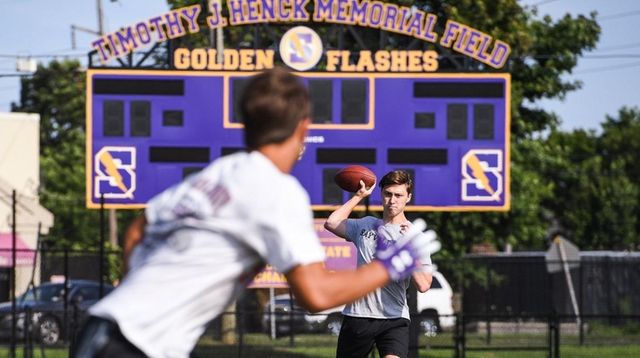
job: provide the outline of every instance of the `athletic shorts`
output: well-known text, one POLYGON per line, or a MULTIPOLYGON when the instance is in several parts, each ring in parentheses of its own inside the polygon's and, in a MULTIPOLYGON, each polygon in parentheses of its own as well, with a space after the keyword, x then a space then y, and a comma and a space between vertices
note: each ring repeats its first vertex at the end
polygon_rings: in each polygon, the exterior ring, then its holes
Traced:
POLYGON ((363 318, 347 316, 343 316, 343 320, 338 342, 336 358, 359 358, 366 357, 371 351, 375 343, 381 357, 388 355, 394 355, 404 358, 408 357, 409 335, 409 327, 410 321, 404 318, 386 319, 363 318))
POLYGON ((90 317, 81 330, 78 338, 72 347, 70 357, 77 358, 147 358, 145 354, 126 339, 122 334, 117 324, 104 318, 94 317, 90 317))

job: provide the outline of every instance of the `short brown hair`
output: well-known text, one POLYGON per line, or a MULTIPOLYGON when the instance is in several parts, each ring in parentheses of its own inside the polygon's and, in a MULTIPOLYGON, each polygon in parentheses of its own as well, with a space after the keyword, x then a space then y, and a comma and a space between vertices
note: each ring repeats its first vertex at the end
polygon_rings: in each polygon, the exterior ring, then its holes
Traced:
POLYGON ((412 194, 413 186, 413 182, 408 172, 401 170, 394 170, 384 175, 379 184, 380 188, 383 189, 390 185, 406 185, 407 190, 408 194, 412 194))
POLYGON ((310 116, 310 99, 308 91, 298 77, 281 67, 276 67, 252 77, 245 89, 241 99, 240 106, 244 129, 245 143, 249 150, 255 149, 268 144, 281 143, 292 135, 300 121, 310 116))

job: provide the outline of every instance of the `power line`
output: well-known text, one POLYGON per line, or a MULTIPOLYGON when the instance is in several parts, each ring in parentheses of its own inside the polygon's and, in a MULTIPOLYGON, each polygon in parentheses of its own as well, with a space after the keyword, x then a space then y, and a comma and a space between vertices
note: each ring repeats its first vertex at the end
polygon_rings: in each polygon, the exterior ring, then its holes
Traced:
POLYGON ((9 58, 7 59, 16 58, 14 59, 21 58, 45 58, 68 57, 82 57, 87 56, 87 53, 64 53, 60 54, 46 54, 28 55, 6 54, 0 54, 0 58, 9 58))
POLYGON ((589 55, 581 56, 580 59, 613 59, 634 58, 640 58, 640 54, 613 54, 609 55, 589 55))
POLYGON ((597 48, 596 51, 601 52, 609 51, 613 50, 640 47, 640 42, 634 42, 636 43, 631 43, 618 45, 614 46, 608 46, 600 48, 597 48))
POLYGON ((640 10, 635 10, 631 11, 627 11, 619 13, 608 15, 603 16, 599 18, 600 21, 604 21, 616 19, 633 16, 640 15, 640 10))
POLYGON ((541 1, 540 1, 531 5, 532 6, 538 6, 546 4, 557 1, 559 0, 543 0, 541 1))
POLYGON ((640 66, 640 62, 633 62, 631 63, 616 66, 596 67, 574 72, 577 76, 577 74, 587 74, 603 72, 610 71, 619 70, 633 67, 637 67, 640 66))

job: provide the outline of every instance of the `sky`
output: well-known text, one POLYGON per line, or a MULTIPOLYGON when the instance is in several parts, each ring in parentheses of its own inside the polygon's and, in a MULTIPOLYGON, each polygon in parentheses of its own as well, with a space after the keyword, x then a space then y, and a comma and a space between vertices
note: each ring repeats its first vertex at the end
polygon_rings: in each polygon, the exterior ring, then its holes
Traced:
MULTIPOLYGON (((634 0, 518 0, 522 5, 537 6, 540 16, 547 14, 555 19, 567 14, 588 14, 593 11, 598 12, 598 21, 602 28, 600 40, 595 50, 585 54, 572 74, 565 78, 584 82, 581 89, 571 93, 563 100, 543 100, 533 105, 557 113, 562 122, 561 129, 569 131, 575 129, 598 130, 606 115, 615 117, 623 106, 640 106, 640 40, 635 36, 638 32, 637 24, 640 19, 640 1, 634 0)), ((75 49, 72 45, 71 25, 96 31, 98 27, 97 3, 102 1, 104 32, 111 32, 121 27, 162 14, 168 10, 167 2, 163 0, 0 0, 0 112, 9 112, 10 102, 18 102, 20 85, 16 70, 16 59, 30 57, 44 64, 54 59, 74 58, 86 63, 87 55, 96 36, 87 32, 75 31, 75 49)))

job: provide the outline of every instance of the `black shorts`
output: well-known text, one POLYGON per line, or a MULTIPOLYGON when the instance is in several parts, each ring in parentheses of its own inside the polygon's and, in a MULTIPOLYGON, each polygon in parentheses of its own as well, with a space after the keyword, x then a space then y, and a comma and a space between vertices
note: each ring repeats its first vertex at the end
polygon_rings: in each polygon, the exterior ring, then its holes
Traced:
POLYGON ((97 317, 90 317, 81 330, 79 335, 75 343, 72 347, 70 357, 77 358, 108 358, 112 357, 125 358, 147 358, 145 354, 126 339, 122 334, 117 324, 111 321, 97 317))
POLYGON ((388 355, 394 355, 404 358, 408 356, 409 336, 409 325, 410 321, 404 318, 386 319, 363 318, 344 316, 338 342, 336 357, 339 358, 348 358, 346 357, 359 358, 366 357, 371 351, 375 343, 381 357, 388 355))

